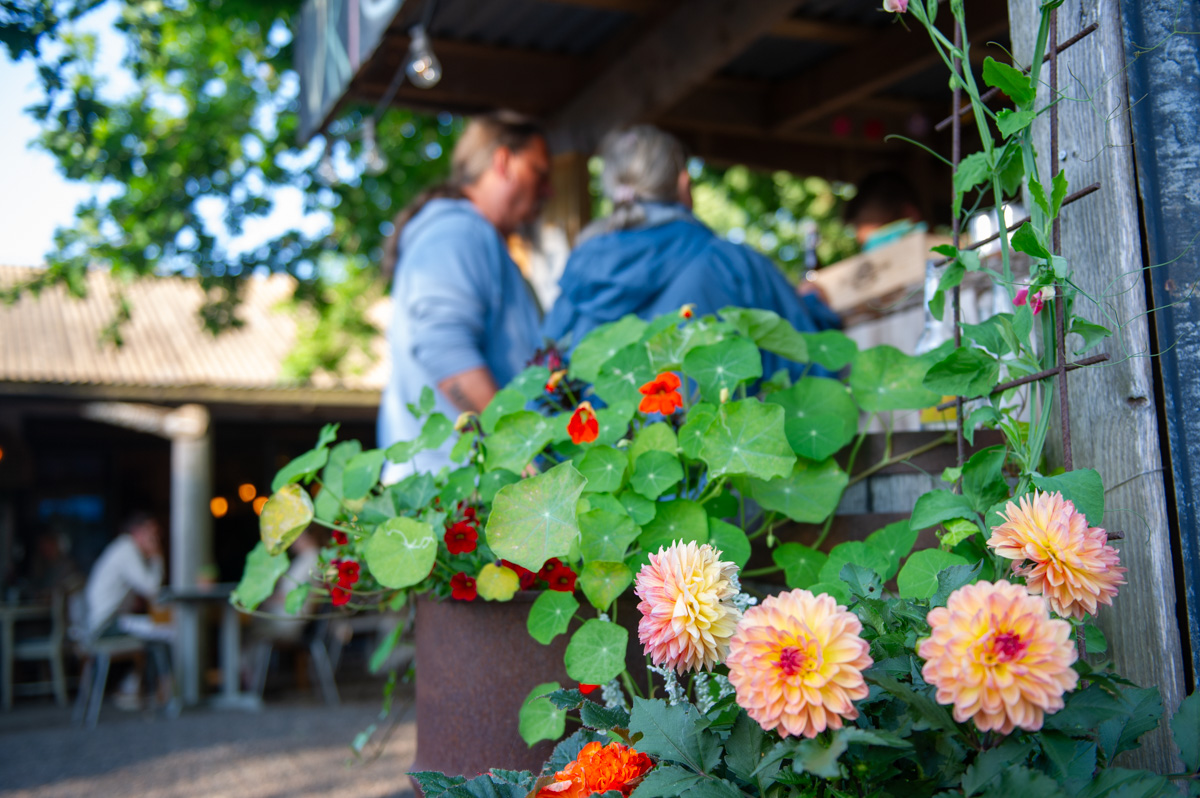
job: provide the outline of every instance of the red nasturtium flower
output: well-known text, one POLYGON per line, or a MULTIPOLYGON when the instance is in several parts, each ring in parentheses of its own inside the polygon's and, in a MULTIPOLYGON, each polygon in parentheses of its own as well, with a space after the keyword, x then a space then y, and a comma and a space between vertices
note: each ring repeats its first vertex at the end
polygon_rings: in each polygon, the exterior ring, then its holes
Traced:
POLYGON ((465 573, 459 572, 452 577, 450 581, 451 591, 452 598, 460 600, 469 601, 473 600, 477 597, 476 580, 465 573))
POLYGON ((681 386, 680 380, 673 372, 662 372, 655 379, 643 385, 639 390, 644 396, 639 406, 640 411, 646 413, 660 413, 664 415, 670 415, 675 409, 683 406, 682 398, 677 389, 681 386))
POLYGON ((478 534, 477 528, 467 521, 459 521, 450 526, 445 533, 444 538, 449 554, 461 554, 473 552, 477 548, 478 534))
POLYGON ((339 586, 332 587, 330 594, 333 606, 342 606, 348 603, 351 597, 351 590, 347 588, 339 586))
POLYGON ((574 444, 580 444, 594 441, 598 438, 599 426, 595 412, 589 402, 582 402, 575 410, 566 428, 574 444))
POLYGON ((578 757, 555 775, 555 781, 540 790, 536 798, 584 798, 595 793, 602 793, 612 790, 620 791, 627 798, 654 764, 646 754, 635 751, 620 743, 614 741, 606 746, 599 742, 590 742, 582 749, 578 757))
POLYGON ((551 571, 545 578, 550 589, 562 592, 573 592, 575 586, 577 575, 572 569, 565 565, 560 565, 551 571))
POLYGON ((538 577, 537 573, 509 561, 502 559, 500 561, 502 565, 514 571, 518 576, 521 590, 528 590, 532 588, 535 582, 538 577))
POLYGON ((351 560, 337 562, 338 574, 338 586, 348 589, 359 580, 361 567, 358 562, 351 560))
POLYGON ((588 695, 595 691, 600 685, 579 683, 579 691, 584 695, 588 695))
POLYGON ((344 531, 340 530, 333 530, 332 535, 333 539, 337 545, 346 545, 348 542, 348 537, 344 531))

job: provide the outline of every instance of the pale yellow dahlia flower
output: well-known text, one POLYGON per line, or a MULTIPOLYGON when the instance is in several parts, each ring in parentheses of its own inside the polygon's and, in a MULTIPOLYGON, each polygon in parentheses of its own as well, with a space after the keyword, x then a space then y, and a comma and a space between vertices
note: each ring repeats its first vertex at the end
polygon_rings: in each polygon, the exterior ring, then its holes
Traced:
POLYGON ((861 672, 872 664, 868 643, 859 637, 862 627, 858 618, 828 595, 816 596, 807 590, 797 589, 765 599, 762 605, 748 609, 733 638, 726 662, 738 704, 766 730, 776 729, 780 735, 813 737, 827 728, 841 729, 843 719, 854 720, 859 714, 852 702, 869 694, 861 672))
POLYGON ((655 665, 672 667, 679 673, 705 668, 709 670, 723 658, 740 615, 731 600, 738 593, 736 564, 720 560, 720 551, 707 544, 677 542, 649 557, 649 563, 641 569, 636 580, 635 593, 641 599, 638 608, 642 615, 638 629, 639 639, 655 665))
POLYGON ((1044 598, 1032 595, 1020 584, 980 582, 958 589, 950 595, 947 606, 933 609, 926 617, 933 631, 919 646, 918 653, 926 661, 922 673, 925 680, 937 687, 937 702, 953 706, 953 717, 961 723, 971 718, 982 732, 994 730, 1008 735, 1016 726, 1032 732, 1041 728, 1046 713, 1054 713, 1064 707, 1063 693, 1076 687, 1078 676, 1071 666, 1077 657, 1068 622, 1050 617, 1044 598))
POLYGON ((1054 612, 1063 617, 1073 616, 1081 619, 1087 614, 1096 614, 1098 604, 1111 604, 1126 569, 1120 566, 1117 550, 1108 544, 1106 530, 1089 526, 1084 515, 1059 493, 1035 492, 1031 497, 1020 497, 1019 506, 1009 502, 1004 513, 1005 522, 994 528, 987 544, 1001 556, 1014 561, 1014 574, 1024 577, 1030 592, 1044 594, 1054 612))

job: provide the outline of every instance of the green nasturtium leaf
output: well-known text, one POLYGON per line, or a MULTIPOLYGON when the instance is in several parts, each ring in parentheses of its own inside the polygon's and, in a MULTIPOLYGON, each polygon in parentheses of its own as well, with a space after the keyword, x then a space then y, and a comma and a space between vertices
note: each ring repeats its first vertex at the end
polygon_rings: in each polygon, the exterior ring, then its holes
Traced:
POLYGON ((618 496, 618 500, 634 523, 640 526, 644 526, 652 521, 656 516, 659 506, 657 502, 648 500, 631 490, 626 490, 618 496))
POLYGON ((619 351, 629 345, 638 342, 647 327, 646 323, 631 313, 614 322, 602 325, 594 329, 578 342, 572 354, 570 368, 572 375, 587 382, 595 382, 603 365, 619 351))
POLYGON ((639 536, 640 530, 623 510, 619 514, 605 509, 596 508, 580 514, 578 519, 581 532, 580 547, 581 556, 585 562, 600 561, 623 561, 628 548, 639 536))
POLYGON ((881 576, 886 581, 894 577, 898 571, 902 560, 909 555, 918 535, 918 531, 913 529, 908 520, 900 520, 884 527, 870 534, 865 542, 867 546, 874 549, 887 558, 889 565, 886 573, 881 576))
POLYGON ((659 451, 673 455, 677 453, 679 446, 676 434, 670 425, 664 421, 647 425, 638 431, 628 449, 628 456, 632 466, 642 454, 651 451, 659 451))
POLYGON ((718 518, 708 517, 709 532, 708 543, 722 553, 722 560, 733 562, 742 569, 751 556, 751 544, 745 532, 739 528, 718 518))
POLYGON ((828 559, 822 566, 818 580, 823 583, 841 582, 842 569, 849 562, 872 570, 883 579, 890 566, 890 561, 883 552, 860 541, 849 541, 831 548, 828 559))
POLYGON ((607 611, 610 606, 629 586, 633 580, 633 574, 627 565, 620 561, 593 561, 585 564, 579 575, 579 584, 582 591, 594 608, 602 612, 607 611))
POLYGON ((637 458, 633 474, 630 481, 632 489, 647 499, 655 500, 683 479, 683 469, 677 457, 662 451, 649 451, 642 454, 637 458))
POLYGON ((387 458, 391 463, 405 463, 418 453, 422 451, 441 447, 453 432, 453 423, 440 413, 433 413, 424 423, 421 431, 416 438, 410 441, 400 441, 387 448, 385 452, 387 458))
POLYGON ((450 507, 471 495, 476 489, 479 475, 477 469, 473 466, 465 466, 449 473, 447 477, 445 486, 439 491, 438 496, 444 507, 450 507))
POLYGON ((329 455, 329 449, 321 447, 307 452, 295 458, 286 465, 277 473, 272 482, 272 493, 277 492, 285 486, 309 478, 326 465, 329 455))
POLYGON ((425 579, 433 568, 438 548, 438 541, 433 529, 429 524, 405 517, 394 517, 380 524, 367 542, 364 549, 365 562, 378 583, 390 588, 402 588, 414 585, 425 579))
POLYGON ((518 732, 529 747, 542 740, 557 740, 565 733, 566 712, 554 706, 546 696, 561 687, 557 681, 536 685, 529 693, 523 702, 518 714, 518 732))
POLYGON ((736 308, 725 308, 720 311, 722 318, 733 324, 738 331, 752 340, 758 348, 774 353, 794 362, 808 362, 810 358, 806 337, 797 331, 790 322, 771 311, 760 309, 736 308))
POLYGON ((721 331, 715 327, 693 323, 679 327, 670 327, 660 331, 646 341, 646 346, 650 364, 655 372, 675 371, 681 368, 688 353, 699 346, 711 345, 722 339, 721 331))
POLYGON ((541 365, 534 365, 528 367, 515 377, 505 386, 505 390, 514 390, 519 392, 527 399, 532 400, 544 395, 546 385, 549 380, 551 373, 548 367, 541 365))
POLYGON ((722 405, 708 430, 704 433, 700 456, 708 464, 711 478, 721 475, 744 475, 765 480, 789 475, 797 459, 786 441, 783 407, 754 400, 745 400, 722 405))
POLYGON ((504 417, 497 422, 495 432, 485 439, 485 467, 487 471, 502 468, 518 474, 550 443, 554 436, 554 428, 550 421, 536 412, 523 410, 504 417))
POLYGON ((806 588, 811 592, 816 595, 826 594, 832 596, 840 605, 849 605, 852 597, 849 588, 844 582, 838 581, 829 582, 821 581, 806 588))
POLYGON ((285 598, 285 613, 292 615, 299 615, 303 610, 308 600, 312 587, 309 583, 305 582, 295 587, 288 592, 285 598))
POLYGON ((449 455, 451 461, 455 463, 462 463, 468 456, 471 452, 474 445, 479 436, 475 430, 463 432, 453 446, 449 455))
POLYGON ((498 422, 504 418, 525 409, 528 399, 526 395, 520 391, 512 388, 506 388, 497 392, 480 415, 479 420, 482 430, 489 435, 494 431, 498 422))
POLYGON ((536 572, 549 558, 566 556, 579 539, 579 529, 576 519, 576 506, 587 481, 572 464, 568 462, 557 465, 544 473, 504 487, 496 494, 485 532, 489 546, 496 555, 536 572))
POLYGON ((657 503, 657 512, 653 519, 644 525, 639 541, 643 550, 650 553, 658 553, 660 548, 667 547, 676 541, 704 543, 708 542, 708 518, 702 505, 690 500, 677 499, 670 501, 657 503))
POLYGON ((590 493, 617 493, 624 484, 628 460, 626 454, 608 446, 597 446, 588 450, 578 465, 579 472, 587 479, 586 491, 590 493))
POLYGON ((821 523, 835 510, 848 483, 848 477, 835 460, 831 458, 819 463, 798 459, 788 476, 769 480, 747 479, 746 484, 750 496, 764 508, 781 513, 795 521, 803 523, 821 523))
POLYGON ((573 617, 580 605, 572 594, 564 591, 547 590, 542 592, 532 604, 527 621, 527 628, 531 636, 541 644, 548 645, 557 635, 566 633, 573 617))
POLYGON ((348 462, 363 450, 361 444, 358 440, 348 440, 340 443, 330 449, 327 462, 321 474, 322 492, 331 491, 335 497, 343 496, 343 480, 344 470, 348 462))
POLYGON ((802 333, 801 337, 806 341, 808 356, 811 361, 833 372, 837 372, 854 361, 858 352, 858 346, 856 342, 841 332, 834 330, 829 330, 816 333, 802 333))
POLYGON ((756 345, 745 338, 729 338, 714 344, 695 348, 685 358, 684 367, 689 377, 696 380, 705 400, 718 403, 723 389, 732 395, 739 385, 753 381, 762 376, 761 356, 756 345))
POLYGON ((289 567, 288 557, 284 554, 271 554, 264 542, 260 540, 247 556, 245 570, 239 583, 230 598, 232 603, 250 610, 255 609, 274 592, 276 583, 289 567))
POLYGON ((858 430, 858 409, 846 386, 837 380, 810 377, 800 380, 789 389, 771 394, 765 401, 782 406, 785 411, 785 430, 789 444, 796 454, 814 461, 824 461, 853 440, 858 430))
POLYGON ((717 416, 717 407, 709 403, 698 403, 690 408, 686 421, 678 433, 679 448, 686 457, 693 461, 699 460, 705 434, 717 416))
POLYGON ((636 412, 637 402, 630 401, 611 404, 607 407, 597 409, 596 414, 599 427, 599 433, 594 445, 598 447, 605 446, 613 446, 620 440, 626 436, 629 430, 630 422, 636 412))
POLYGON ((924 599, 932 597, 938 590, 938 573, 952 566, 969 564, 965 558, 939 549, 926 549, 912 553, 897 575, 897 586, 901 598, 924 599))
POLYGON ((639 344, 630 344, 617 352, 615 356, 604 363, 594 383, 596 393, 607 403, 611 405, 634 402, 640 403, 642 397, 639 388, 654 377, 655 373, 650 365, 645 345, 639 344))
POLYGON ((629 633, 624 627, 612 622, 595 619, 587 621, 575 632, 567 646, 564 659, 568 675, 574 680, 584 684, 604 684, 617 677, 625 667, 625 658, 629 633))
POLYGON ((490 504, 499 490, 506 486, 520 481, 520 475, 504 469, 497 469, 483 474, 479 480, 479 490, 482 501, 490 504))
POLYGON ((821 570, 828 558, 827 554, 798 543, 789 542, 780 545, 771 553, 774 563, 783 568, 785 573, 785 581, 789 588, 808 588, 818 583, 821 570))
POLYGON ((864 411, 873 412, 926 408, 939 402, 942 397, 923 386, 923 379, 931 364, 945 357, 949 349, 940 347, 919 358, 907 355, 893 347, 882 344, 859 353, 849 380, 855 401, 864 411))
POLYGON ((276 555, 288 548, 312 522, 315 512, 312 500, 306 490, 301 486, 295 483, 286 485, 275 492, 264 505, 259 518, 260 537, 270 555, 276 555))
POLYGON ((378 482, 384 458, 384 451, 377 449, 373 449, 354 455, 346 464, 343 471, 343 498, 351 501, 364 498, 378 482))

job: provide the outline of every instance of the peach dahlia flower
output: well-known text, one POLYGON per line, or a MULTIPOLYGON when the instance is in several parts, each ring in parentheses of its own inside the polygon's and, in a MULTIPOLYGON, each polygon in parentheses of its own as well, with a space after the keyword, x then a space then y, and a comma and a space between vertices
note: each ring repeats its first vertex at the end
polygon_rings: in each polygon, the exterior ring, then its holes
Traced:
POLYGON ((843 719, 854 720, 859 714, 852 702, 869 694, 861 672, 873 663, 867 643, 858 636, 862 628, 859 619, 828 595, 815 595, 804 589, 799 589, 766 598, 760 606, 750 608, 736 630, 726 662, 738 704, 766 730, 776 729, 780 735, 813 737, 827 728, 841 729, 843 719))
POLYGON ((1031 594, 1020 584, 980 582, 960 588, 951 594, 945 607, 934 608, 926 617, 933 631, 919 644, 918 653, 926 661, 922 673, 925 680, 937 687, 937 702, 953 706, 953 717, 960 723, 972 718, 981 731, 995 730, 1007 735, 1016 727, 1031 731, 1040 730, 1046 713, 1054 713, 1064 707, 1063 693, 1076 687, 1078 676, 1071 666, 1077 658, 1069 622, 1049 617, 1045 599, 1031 594))
POLYGON ((988 543, 999 555, 1014 561, 1013 572, 1024 577, 1030 592, 1044 594, 1054 612, 1063 617, 1073 616, 1081 619, 1087 614, 1095 614, 1099 604, 1111 604, 1126 569, 1120 566, 1117 550, 1108 544, 1106 530, 1088 526, 1085 516, 1059 493, 1035 492, 1031 497, 1020 497, 1019 506, 1009 501, 1003 514, 1005 522, 994 528, 988 543))
POLYGON ((720 552, 707 544, 677 542, 649 556, 649 563, 639 571, 634 591, 641 600, 637 608, 642 614, 638 629, 639 639, 655 665, 675 668, 678 673, 705 668, 709 670, 723 658, 740 615, 731 600, 738 592, 735 563, 720 560, 720 552))

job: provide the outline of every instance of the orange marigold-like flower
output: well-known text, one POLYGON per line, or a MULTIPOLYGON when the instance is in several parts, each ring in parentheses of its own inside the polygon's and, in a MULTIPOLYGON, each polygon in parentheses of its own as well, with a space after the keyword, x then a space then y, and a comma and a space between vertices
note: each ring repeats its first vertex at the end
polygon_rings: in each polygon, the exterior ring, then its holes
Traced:
POLYGON ((642 385, 639 390, 644 396, 639 405, 639 411, 646 413, 660 413, 664 415, 670 415, 675 409, 683 406, 682 396, 677 392, 681 382, 678 376, 671 372, 662 372, 655 379, 642 385))
POLYGON ((1032 497, 1020 497, 1019 506, 1009 501, 1003 514, 1005 522, 994 528, 988 543, 999 555, 1014 561, 1013 573, 1024 577, 1030 592, 1044 594, 1054 612, 1063 617, 1073 616, 1081 619, 1087 614, 1096 614, 1099 604, 1111 605, 1126 568, 1120 567, 1118 551, 1108 544, 1106 530, 1089 526, 1084 515, 1059 493, 1035 492, 1032 497))
POLYGON ((620 791, 627 798, 643 777, 655 765, 646 754, 635 751, 620 743, 614 741, 606 746, 599 742, 589 742, 581 751, 577 758, 556 774, 554 782, 542 788, 536 798, 584 798, 589 795, 614 790, 620 791))
POLYGON ((654 664, 673 668, 679 673, 702 668, 712 669, 724 657, 740 616, 732 601, 738 590, 735 580, 737 569, 736 563, 721 561, 719 552, 709 545, 677 542, 649 556, 649 562, 639 571, 634 592, 642 600, 637 607, 642 614, 638 628, 639 639, 654 664))
POLYGON ((599 428, 597 416, 590 403, 585 401, 579 404, 568 423, 567 430, 573 443, 580 444, 595 441, 598 436, 599 428))
POLYGON ((681 318, 686 320, 693 318, 695 305, 691 303, 685 304, 680 308, 679 315, 681 318))
POLYGON ((953 717, 961 723, 971 718, 981 731, 995 730, 1007 735, 1016 727, 1031 731, 1041 729, 1046 712, 1052 714, 1064 707, 1063 693, 1075 687, 1079 676, 1071 667, 1077 657, 1068 622, 1050 617, 1045 599, 1028 593, 1024 586, 1001 580, 995 584, 983 581, 956 590, 950 595, 946 606, 933 609, 926 617, 932 629, 930 637, 921 641, 917 653, 926 660, 922 673, 925 680, 937 687, 937 702, 953 706, 953 717))
POLYGON ((862 626, 858 618, 828 595, 815 595, 808 590, 797 589, 766 598, 761 605, 748 609, 731 642, 727 664, 737 703, 766 730, 775 729, 781 735, 813 737, 827 728, 840 729, 843 721, 856 719, 859 713, 852 702, 867 697, 868 689, 861 672, 872 664, 868 643, 859 636, 862 626))

